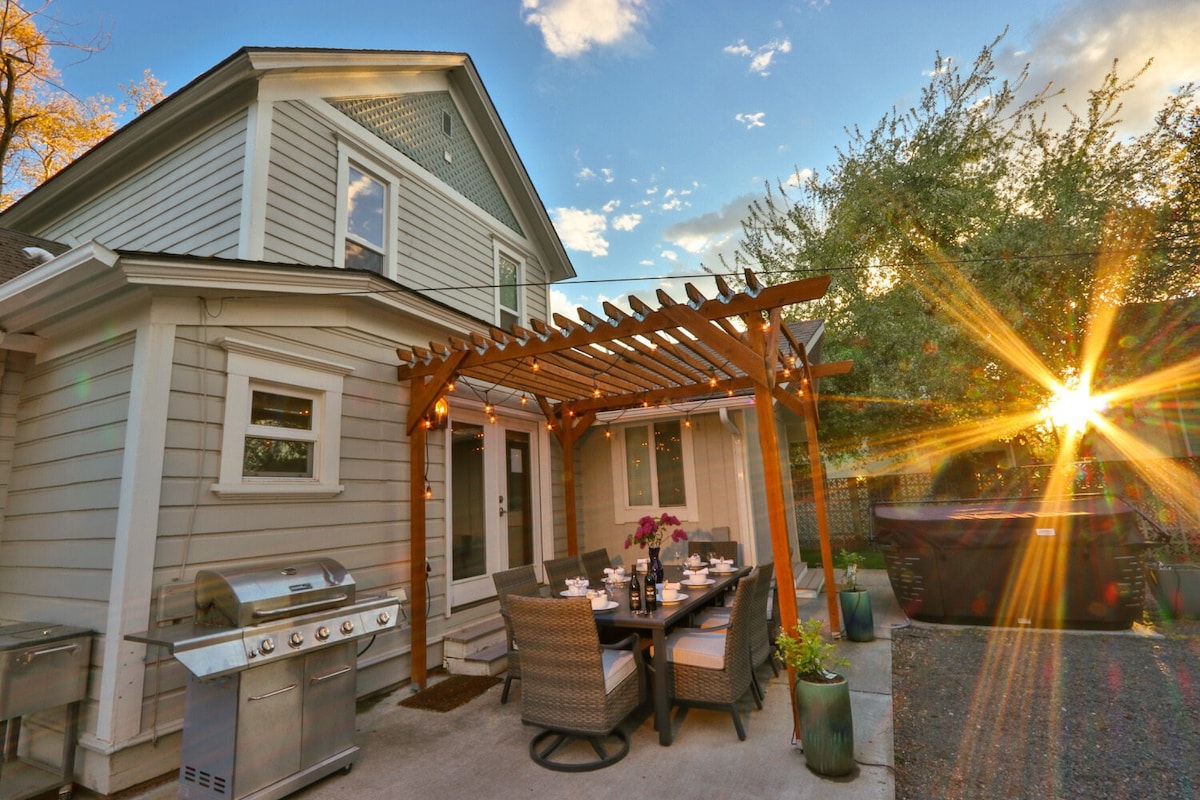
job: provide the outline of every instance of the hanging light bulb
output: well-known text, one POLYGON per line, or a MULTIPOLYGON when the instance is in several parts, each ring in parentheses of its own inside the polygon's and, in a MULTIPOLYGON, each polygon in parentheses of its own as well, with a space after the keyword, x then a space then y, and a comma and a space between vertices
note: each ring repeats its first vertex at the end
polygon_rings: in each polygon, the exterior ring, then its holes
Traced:
POLYGON ((425 487, 424 496, 427 501, 433 498, 433 491, 431 486, 427 481, 425 487))
POLYGON ((606 439, 611 439, 612 437, 610 426, 606 424, 604 435, 606 439))
POLYGON ((532 371, 536 372, 540 370, 540 365, 538 360, 536 356, 532 359, 532 365, 531 367, 532 371))
POLYGON ((690 428, 691 426, 690 415, 686 415, 688 416, 685 416, 684 425, 685 428, 690 428))

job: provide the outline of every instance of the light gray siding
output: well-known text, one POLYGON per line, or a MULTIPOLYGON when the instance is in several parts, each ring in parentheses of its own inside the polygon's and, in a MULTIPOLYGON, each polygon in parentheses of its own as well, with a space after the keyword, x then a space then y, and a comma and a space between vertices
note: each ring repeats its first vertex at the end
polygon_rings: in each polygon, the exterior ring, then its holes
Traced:
MULTIPOLYGON (((423 171, 398 176, 397 281, 489 324, 495 320, 494 238, 500 226, 459 195, 447 191, 423 171)), ((337 150, 333 127, 326 119, 301 102, 280 102, 274 106, 264 239, 264 260, 325 266, 334 262, 337 197, 337 150)), ((544 284, 547 279, 545 268, 535 254, 516 248, 508 248, 525 261, 527 283, 544 284)), ((539 286, 527 291, 527 316, 547 319, 546 292, 539 286)))
POLYGON ((26 375, 18 407, 0 557, 0 617, 65 621, 103 630, 108 594, 133 356, 133 335, 129 335, 32 368, 26 375))
POLYGON ((247 116, 244 111, 201 133, 183 146, 139 172, 134 173, 104 195, 79 206, 66 217, 38 231, 39 235, 74 245, 95 240, 109 248, 220 257, 237 257, 247 116))
POLYGON ((302 103, 288 102, 274 105, 265 220, 264 259, 268 261, 326 266, 333 265, 337 196, 337 150, 332 131, 327 121, 302 103))

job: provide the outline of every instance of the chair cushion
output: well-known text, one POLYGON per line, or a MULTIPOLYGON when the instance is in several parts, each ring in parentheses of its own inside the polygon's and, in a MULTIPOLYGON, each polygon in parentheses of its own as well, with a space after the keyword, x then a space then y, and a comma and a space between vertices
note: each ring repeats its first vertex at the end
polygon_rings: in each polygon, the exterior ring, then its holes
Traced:
POLYGON ((628 677, 634 673, 636 666, 634 654, 628 650, 617 650, 601 649, 605 678, 605 693, 609 693, 617 687, 628 677))
POLYGON ((697 628, 704 629, 726 626, 730 623, 732 609, 728 607, 713 607, 698 613, 694 619, 697 628))
POLYGON ((706 631, 686 628, 679 629, 666 638, 666 653, 668 662, 708 669, 720 670, 724 668, 724 662, 726 638, 724 631, 706 631))

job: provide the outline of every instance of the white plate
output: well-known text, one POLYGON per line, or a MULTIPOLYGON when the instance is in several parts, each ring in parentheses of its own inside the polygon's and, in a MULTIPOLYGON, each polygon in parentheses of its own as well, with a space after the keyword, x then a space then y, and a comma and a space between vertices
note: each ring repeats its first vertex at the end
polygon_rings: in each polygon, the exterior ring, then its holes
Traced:
POLYGON ((690 587, 701 587, 715 584, 715 580, 711 579, 707 579, 701 582, 690 582, 686 580, 681 581, 681 586, 690 587))
POLYGON ((565 597, 574 597, 587 598, 587 589, 578 594, 571 593, 569 590, 564 590, 560 592, 560 596, 565 597))
POLYGON ((727 573, 735 571, 737 567, 731 566, 725 567, 716 567, 710 568, 710 571, 721 573, 727 573))
POLYGON ((658 602, 668 605, 676 604, 688 598, 688 594, 682 593, 677 594, 676 598, 672 600, 668 600, 662 599, 658 602))
POLYGON ((615 601, 607 601, 604 607, 598 608, 593 607, 593 611, 597 613, 601 613, 605 612, 610 611, 618 607, 619 603, 615 601))

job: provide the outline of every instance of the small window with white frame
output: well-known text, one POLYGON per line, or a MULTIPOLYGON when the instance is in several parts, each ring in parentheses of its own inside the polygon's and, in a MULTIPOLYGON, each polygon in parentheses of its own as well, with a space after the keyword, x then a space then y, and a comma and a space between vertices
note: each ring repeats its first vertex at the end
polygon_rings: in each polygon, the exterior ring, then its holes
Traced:
POLYGON ((495 269, 497 322, 503 330, 511 330, 511 324, 521 324, 524 309, 523 296, 523 275, 524 269, 522 261, 507 251, 497 246, 495 250, 495 269))
POLYGON ((388 178, 385 169, 343 146, 339 148, 337 230, 338 245, 335 254, 335 266, 366 270, 390 277, 394 274, 394 246, 396 223, 396 199, 395 181, 388 178))
POLYGON ((341 402, 344 376, 352 370, 348 366, 227 337, 219 342, 227 352, 227 383, 219 481, 211 488, 216 495, 265 497, 299 495, 332 496, 343 491, 339 481, 341 402))
POLYGON ((681 518, 696 519, 696 494, 694 469, 692 465, 690 430, 677 419, 658 419, 621 426, 613 435, 614 498, 619 522, 634 521, 648 513, 667 509, 681 518))

